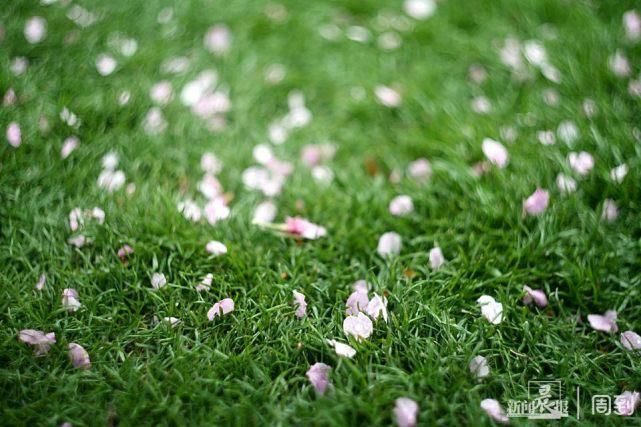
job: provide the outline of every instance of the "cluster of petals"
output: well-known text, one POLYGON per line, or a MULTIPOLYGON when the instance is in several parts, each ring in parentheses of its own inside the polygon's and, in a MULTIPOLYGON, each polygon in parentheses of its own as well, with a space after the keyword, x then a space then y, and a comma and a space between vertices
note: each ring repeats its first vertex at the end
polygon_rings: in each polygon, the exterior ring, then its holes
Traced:
POLYGON ((210 321, 214 320, 216 316, 222 316, 234 311, 235 306, 234 305, 234 301, 230 298, 226 298, 216 303, 208 310, 207 316, 210 321))
POLYGON ((42 331, 30 329, 20 330, 19 336, 19 340, 26 344, 33 346, 35 351, 36 355, 41 355, 47 353, 50 349, 52 345, 56 343, 55 333, 51 332, 50 333, 46 333, 42 331))
POLYGON ((482 295, 477 301, 481 308, 481 313, 490 323, 495 324, 500 324, 503 319, 503 305, 495 300, 493 297, 486 295, 482 295))

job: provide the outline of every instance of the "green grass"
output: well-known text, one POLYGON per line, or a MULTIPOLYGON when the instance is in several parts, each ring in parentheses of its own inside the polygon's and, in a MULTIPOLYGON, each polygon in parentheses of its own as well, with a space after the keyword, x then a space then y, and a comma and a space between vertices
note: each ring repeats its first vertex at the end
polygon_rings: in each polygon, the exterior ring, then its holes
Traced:
MULTIPOLYGON (((641 360, 620 346, 617 334, 596 333, 586 323, 587 314, 617 309, 620 329, 641 331, 641 144, 633 134, 641 116, 641 101, 628 95, 627 80, 612 76, 606 62, 618 47, 630 58, 634 77, 640 72, 641 44, 626 43, 620 18, 635 1, 443 0, 432 18, 401 34, 403 45, 390 53, 376 47, 378 13, 402 14, 401 1, 282 1, 289 14, 284 24, 266 18, 267 1, 83 1, 82 5, 103 18, 84 30, 65 17, 67 6, 41 6, 35 0, 9 0, 0 11, 6 34, 0 45, 0 94, 12 86, 20 98, 17 106, 0 108, 0 128, 15 120, 21 124, 24 143, 17 149, 0 143, 0 425, 115 425, 391 425, 394 400, 405 395, 420 403, 420 425, 491 425, 478 405, 483 398, 525 399, 528 380, 561 379, 571 397, 580 386, 583 424, 634 425, 638 418, 590 416, 589 396, 641 389, 641 360), (252 147, 267 142, 267 124, 286 113, 288 92, 301 89, 314 119, 273 151, 298 166, 276 202, 280 216, 301 215, 328 228, 327 238, 300 244, 251 226, 252 208, 265 198, 242 187, 241 172, 253 163, 252 147), (214 135, 176 99, 163 109, 169 128, 160 136, 147 136, 139 126, 152 104, 147 93, 152 84, 167 77, 177 90, 205 68, 215 68, 230 91, 232 106, 227 130, 214 135), (323 341, 328 337, 346 342, 341 325, 352 282, 366 278, 376 292, 389 294, 390 323, 377 322, 371 339, 352 345, 359 351, 353 360, 339 359, 323 341), (233 196, 231 218, 214 226, 187 222, 175 207, 184 196, 196 198, 200 155, 211 150, 225 163, 218 179, 233 196), (541 40, 564 79, 558 86, 540 77, 516 83, 496 50, 507 36, 541 40), (484 137, 500 138, 499 129, 507 124, 518 128, 508 167, 474 179, 469 167, 482 159, 481 142, 484 137), (318 185, 298 159, 301 146, 327 140, 337 143, 332 185, 318 185), (110 51, 106 39, 115 31, 137 39, 140 49, 111 76, 102 77, 95 71, 95 56, 110 51), (593 154, 597 164, 572 195, 562 196, 555 187, 556 174, 568 171, 566 153, 583 149, 593 154), (78 250, 69 245, 68 215, 73 207, 105 209, 106 224, 88 228, 94 244, 78 250), (121 190, 109 195, 96 186, 102 156, 111 150, 120 154, 120 167, 138 188, 132 196, 121 190), (368 44, 322 39, 317 28, 334 21, 368 27, 375 36, 368 44), (204 51, 201 38, 209 26, 223 21, 235 37, 229 55, 219 59, 204 51), (535 134, 569 119, 575 121, 582 135, 573 147, 540 145, 535 134), (421 156, 429 158, 435 174, 426 186, 405 179, 395 186, 386 175, 421 156), (55 332, 59 341, 45 357, 38 357, 16 337, 25 327, 55 332), (522 217, 520 204, 538 185, 551 190, 551 205, 541 217, 522 217), (332 391, 317 397, 304 374, 315 361, 331 365, 332 391), (378 237, 386 230, 400 233, 404 244, 401 255, 386 262, 375 253, 378 237), (481 317, 475 300, 486 293, 504 304, 504 322, 494 327, 481 317), (389 110, 375 102, 373 87, 396 82, 402 89, 403 105, 389 110), (23 37, 24 20, 37 14, 48 19, 48 38, 35 46, 23 37), (66 357, 68 342, 78 342, 89 352, 94 367, 87 372, 74 370, 66 357), (545 289, 551 301, 545 310, 522 306, 522 285, 545 289), (192 66, 186 74, 165 77, 158 69, 166 57, 189 56, 192 66), (406 218, 392 217, 386 207, 397 194, 411 194, 416 210, 406 218), (232 314, 210 323, 205 315, 213 302, 231 296, 237 305, 232 314), (477 354, 487 357, 493 372, 480 383, 468 373, 468 362, 477 354), (84 308, 71 315, 59 303, 63 288, 77 288, 84 308), (287 77, 275 87, 264 83, 265 69, 276 61, 287 68, 287 77), (450 262, 436 273, 428 267, 428 252, 437 242, 450 262), (617 201, 621 216, 611 224, 600 220, 602 202, 608 197, 617 201), (77 133, 62 123, 57 115, 65 105, 84 121, 77 133), (307 295, 308 317, 296 319, 291 294, 295 289, 307 295), (471 111, 470 100, 481 93, 492 101, 492 113, 482 116, 471 111), (67 160, 60 160, 61 141, 74 132, 82 143, 67 160), (481 63, 489 75, 480 87, 468 82, 467 69, 481 63), (626 161, 631 170, 621 185, 608 180, 609 169, 626 161), (27 56, 31 65, 23 77, 10 74, 10 61, 17 56, 27 56), (203 249, 212 238, 226 243, 230 253, 216 259, 203 249), (580 111, 584 98, 595 100, 601 113, 590 121, 580 111), (156 270, 166 274, 169 285, 156 293, 148 281, 156 270), (198 294, 193 289, 207 272, 215 275, 211 292, 198 294), (546 106, 541 92, 553 86, 561 96, 558 107, 546 106), (173 5, 173 23, 163 26, 155 22, 159 10, 173 5), (119 261, 116 251, 126 242, 136 249, 126 266, 119 261), (179 317, 183 323, 174 329, 154 322, 154 317, 179 317), (115 100, 122 89, 131 90, 132 102, 122 108, 115 100), (52 128, 46 135, 37 130, 40 115, 47 117, 52 128), (48 282, 42 293, 32 289, 43 272, 48 282), (350 96, 352 87, 362 87, 367 95, 360 101, 350 96), (546 40, 543 23, 552 27, 557 37, 546 40), (66 45, 65 38, 76 31, 77 42, 66 45), (379 175, 366 173, 375 162, 379 175)), ((574 397, 566 424, 576 425, 574 397)), ((535 425, 527 420, 512 420, 513 425, 535 425)))

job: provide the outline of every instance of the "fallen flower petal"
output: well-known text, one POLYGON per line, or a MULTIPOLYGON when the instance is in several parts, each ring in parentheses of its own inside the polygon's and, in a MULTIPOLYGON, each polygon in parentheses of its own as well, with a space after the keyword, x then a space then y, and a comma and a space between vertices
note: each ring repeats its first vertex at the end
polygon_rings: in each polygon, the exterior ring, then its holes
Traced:
POLYGON ((27 344, 34 346, 35 351, 36 355, 41 355, 47 353, 50 349, 52 345, 56 343, 55 333, 51 332, 46 334, 42 331, 30 329, 20 330, 19 336, 19 340, 27 344))
POLYGON ((621 334, 620 339, 622 345, 628 350, 633 351, 637 350, 641 350, 641 336, 633 331, 629 330, 631 331, 626 331, 621 334))
POLYGON ((66 138, 61 149, 61 159, 65 159, 76 149, 80 142, 78 138, 74 136, 73 136, 66 138))
POLYGON ((610 176, 612 180, 613 181, 617 183, 621 183, 629 172, 629 167, 625 163, 613 168, 610 172, 610 176))
POLYGON ((490 369, 486 358, 480 355, 475 357, 470 361, 469 365, 469 369, 471 373, 476 377, 474 378, 481 379, 487 377, 490 373, 490 369))
POLYGON ((305 301, 305 296, 301 293, 294 290, 293 292, 294 302, 297 306, 297 308, 295 314, 298 318, 301 318, 305 316, 306 312, 307 304, 305 301))
POLYGON ((561 193, 567 194, 575 192, 577 188, 577 183, 574 179, 563 174, 558 174, 556 180, 557 187, 561 193))
POLYGON ((79 294, 75 289, 71 288, 63 289, 62 298, 62 303, 63 307, 67 309, 70 312, 75 312, 81 307, 81 303, 79 301, 79 294))
POLYGON ((89 354, 87 352, 81 345, 74 343, 69 343, 69 357, 72 363, 75 368, 84 369, 90 369, 91 365, 89 354))
POLYGON ((214 304, 210 309, 207 314, 208 320, 213 321, 216 316, 220 316, 225 315, 233 311, 235 307, 233 300, 229 298, 226 298, 214 304))
POLYGON ((378 243, 377 250, 378 254, 382 257, 394 256, 399 254, 402 246, 402 240, 400 235, 394 232, 387 232, 380 236, 378 243))
POLYGON ((401 96, 399 92, 387 86, 381 85, 375 86, 375 94, 379 102, 383 105, 390 108, 394 108, 400 106, 402 100, 401 96))
POLYGON ((212 282, 213 278, 213 274, 209 273, 202 279, 202 280, 200 284, 196 286, 196 291, 200 292, 204 291, 208 291, 211 287, 212 282))
POLYGON ((489 162, 500 168, 505 168, 508 162, 508 153, 505 147, 500 143, 490 138, 485 138, 482 143, 482 150, 489 162))
POLYGON ((527 286, 523 286, 523 290, 526 294, 523 298, 523 303, 527 305, 531 304, 533 302, 540 308, 547 306, 548 300, 546 295, 543 290, 538 289, 534 290, 527 286))
POLYGON ((223 255, 227 253, 227 247, 222 243, 218 241, 211 241, 206 244, 206 249, 207 251, 215 256, 219 256, 223 255))
POLYGON ((306 375, 313 386, 318 393, 324 394, 326 390, 329 385, 328 373, 331 367, 323 363, 316 363, 310 367, 311 368, 307 371, 306 375))
POLYGON ((485 411, 487 415, 495 421, 499 423, 507 424, 509 422, 509 418, 505 414, 500 404, 497 400, 493 399, 485 399, 480 404, 481 408, 485 411))
POLYGON ((346 344, 333 340, 328 339, 327 344, 333 347, 337 355, 349 358, 353 358, 357 351, 352 347, 346 344))
POLYGON ((417 417, 419 409, 418 404, 413 400, 409 398, 402 397, 395 400, 395 406, 393 410, 398 427, 415 427, 417 422, 417 417))
POLYGON ((40 290, 44 289, 46 282, 46 275, 44 274, 42 274, 36 284, 35 287, 36 290, 40 290))
POLYGON ((134 253, 134 249, 130 246, 126 244, 119 249, 118 248, 117 254, 120 259, 123 263, 127 261, 127 257, 131 254, 134 253))
POLYGON ((592 314, 587 316, 589 322, 591 326, 594 330, 606 332, 618 332, 618 327, 616 323, 617 317, 616 311, 608 310, 604 315, 592 314))
POLYGON ((495 324, 499 324, 502 322, 503 314, 503 308, 502 304, 495 301, 495 299, 487 295, 483 295, 476 301, 481 307, 481 313, 490 323, 495 324))
POLYGON ((618 208, 616 202, 610 199, 605 199, 603 206, 602 215, 602 219, 611 222, 618 218, 619 214, 618 208))
POLYGON ((310 222, 305 219, 298 217, 287 217, 284 232, 293 236, 302 237, 306 239, 314 240, 318 238, 326 236, 326 229, 310 222))
POLYGON ((527 214, 534 215, 538 215, 544 212, 548 206, 549 200, 549 193, 545 189, 537 188, 534 193, 527 198, 523 203, 523 209, 527 214))
POLYGON ((272 222, 276 216, 277 212, 277 207, 272 201, 266 201, 261 203, 255 208, 253 218, 253 223, 258 224, 268 224, 272 222))
POLYGON ((422 183, 428 181, 431 177, 433 173, 432 169, 431 164, 427 159, 423 158, 419 158, 409 164, 408 169, 408 175, 413 179, 418 182, 422 183))
POLYGON ((373 330, 373 324, 369 317, 368 317, 361 312, 359 312, 358 315, 353 315, 349 316, 344 320, 343 324, 343 328, 344 332, 347 336, 352 335, 357 341, 361 341, 367 338, 372 334, 373 330))
POLYGON ((167 282, 165 275, 161 273, 153 273, 151 280, 151 284, 154 290, 155 289, 159 289, 165 286, 166 286, 167 282))
POLYGON ((6 133, 6 137, 8 142, 12 147, 17 148, 21 145, 22 142, 20 126, 15 122, 11 122, 7 128, 6 133))
POLYGON ((634 391, 635 392, 625 391, 620 395, 616 396, 615 399, 616 413, 622 416, 630 416, 634 414, 635 410, 641 402, 641 393, 634 391))
POLYGON ((163 320, 164 322, 169 323, 169 324, 172 328, 178 326, 181 322, 181 320, 175 317, 164 317, 163 320))
POLYGON ((381 315, 386 323, 388 322, 387 299, 376 294, 374 296, 367 305, 366 313, 374 320, 378 320, 381 315))
POLYGON ((369 299, 366 285, 365 288, 360 287, 353 292, 348 298, 346 304, 347 305, 346 314, 351 315, 357 315, 361 311, 366 311, 369 303, 369 299))
POLYGON ((591 171, 594 166, 594 159, 591 154, 584 151, 578 153, 574 152, 570 152, 568 155, 568 160, 570 167, 574 170, 580 175, 585 176, 591 171))
POLYGON ((432 269, 437 270, 444 265, 446 261, 443 255, 441 248, 437 246, 437 247, 432 248, 429 253, 429 257, 430 265, 432 269))
POLYGON ((411 196, 403 195, 399 195, 390 201, 389 207, 389 211, 392 215, 397 216, 403 216, 408 214, 412 212, 414 208, 411 196))

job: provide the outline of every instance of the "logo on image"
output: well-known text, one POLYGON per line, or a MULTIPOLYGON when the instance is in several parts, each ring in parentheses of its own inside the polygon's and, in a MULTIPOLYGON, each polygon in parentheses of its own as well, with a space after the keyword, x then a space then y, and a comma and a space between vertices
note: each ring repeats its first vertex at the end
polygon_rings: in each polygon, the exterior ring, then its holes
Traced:
POLYGON ((568 416, 568 401, 562 398, 563 396, 562 381, 528 381, 528 400, 509 400, 507 413, 508 417, 526 417, 529 419, 560 419, 568 416))

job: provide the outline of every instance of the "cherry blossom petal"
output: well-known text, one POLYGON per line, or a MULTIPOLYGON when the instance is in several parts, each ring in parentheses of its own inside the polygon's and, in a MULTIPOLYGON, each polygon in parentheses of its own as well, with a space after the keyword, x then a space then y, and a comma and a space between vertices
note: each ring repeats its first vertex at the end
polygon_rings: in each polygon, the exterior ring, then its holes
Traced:
POLYGON ((213 279, 213 274, 209 273, 201 280, 201 282, 196 287, 196 291, 201 292, 210 290, 213 279))
POLYGON ((62 303, 63 307, 67 309, 70 312, 75 312, 81 307, 81 303, 79 301, 79 294, 75 289, 71 288, 63 289, 62 298, 62 303))
POLYGON ((619 211, 616 202, 610 199, 605 199, 603 206, 602 213, 602 219, 611 222, 617 219, 619 215, 619 211))
POLYGON ((159 289, 166 286, 167 282, 165 275, 161 273, 153 273, 151 280, 151 284, 154 290, 155 289, 159 289))
POLYGON ((91 365, 89 354, 87 352, 82 346, 76 343, 69 343, 69 357, 71 361, 74 368, 83 369, 90 369, 91 365))
POLYGON ((629 169, 629 167, 625 163, 613 168, 610 172, 610 176, 612 180, 616 183, 621 183, 624 179, 628 173, 629 169))
POLYGON ((366 312, 373 320, 377 320, 381 315, 386 323, 388 322, 387 299, 376 294, 374 296, 367 304, 366 312))
POLYGON ((180 202, 177 206, 179 212, 181 212, 186 219, 194 222, 198 222, 202 217, 202 212, 200 208, 197 204, 190 200, 185 200, 187 201, 180 202))
POLYGON ((45 286, 46 282, 46 275, 44 274, 42 274, 36 284, 35 287, 36 290, 43 290, 45 286))
POLYGON ((499 423, 506 424, 509 422, 509 419, 504 412, 500 404, 497 400, 493 399, 485 399, 481 402, 480 406, 486 413, 490 418, 499 423))
POLYGON ((166 80, 162 80, 151 87, 149 95, 153 102, 160 105, 164 105, 168 104, 171 100, 173 96, 173 90, 172 86, 170 82, 166 80))
POLYGON ((127 244, 125 244, 125 245, 118 249, 117 254, 121 261, 121 262, 125 263, 127 260, 128 256, 134 253, 134 249, 132 247, 127 244))
POLYGON ((231 47, 232 37, 231 32, 227 26, 220 24, 210 27, 204 37, 204 44, 206 49, 213 54, 221 56, 227 53, 231 47))
POLYGON ((96 60, 96 67, 100 75, 107 76, 113 73, 118 65, 116 60, 112 56, 105 54, 103 54, 98 56, 96 60))
POLYGON ((527 214, 532 215, 538 215, 544 212, 548 206, 549 200, 549 195, 548 191, 540 188, 537 188, 534 193, 527 198, 523 203, 523 209, 527 214))
POLYGON ((343 357, 352 358, 356 355, 356 350, 352 347, 346 344, 333 340, 328 339, 327 342, 331 347, 333 347, 337 355, 343 357))
POLYGON ((298 237, 301 237, 305 239, 314 240, 326 236, 327 233, 324 227, 314 224, 303 218, 297 217, 286 217, 285 233, 298 237))
POLYGON ((306 375, 314 388, 320 395, 324 394, 329 385, 328 373, 331 367, 323 363, 316 363, 310 367, 311 368, 307 371, 306 375))
POLYGON ((525 292, 525 296, 523 298, 523 303, 527 305, 531 304, 533 302, 540 308, 547 306, 548 302, 547 296, 544 291, 540 289, 534 290, 527 286, 523 286, 523 291, 525 292))
POLYGON ((446 262, 444 256, 440 247, 436 246, 436 247, 432 248, 429 253, 429 257, 430 265, 432 269, 437 270, 443 266, 446 262))
POLYGON ((20 330, 19 336, 19 340, 27 344, 34 346, 34 348, 36 355, 41 355, 47 353, 50 349, 52 345, 56 343, 55 333, 51 332, 49 333, 45 333, 42 331, 30 329, 20 330))
POLYGON ((360 288, 354 291, 348 298, 346 304, 347 305, 346 314, 351 315, 357 315, 361 311, 366 311, 369 303, 369 299, 368 294, 366 286, 364 290, 360 288))
POLYGON ((627 39, 633 42, 641 41, 641 16, 636 10, 630 10, 625 12, 623 16, 623 23, 627 39))
POLYGON ((632 416, 637 408, 641 403, 641 394, 636 391, 632 392, 626 391, 621 394, 615 397, 615 401, 616 413, 622 416, 632 416))
POLYGON ((633 351, 637 350, 641 350, 641 336, 633 331, 629 330, 631 331, 626 331, 621 334, 620 340, 622 345, 628 350, 633 351))
POLYGON ((294 304, 298 306, 297 307, 295 314, 298 318, 303 318, 306 314, 307 304, 305 300, 305 296, 301 293, 294 290, 293 293, 294 300, 294 304))
POLYGON ((566 144, 571 145, 579 138, 580 134, 577 125, 573 121, 567 120, 560 123, 557 129, 557 134, 560 140, 566 144))
POLYGON ((392 88, 387 86, 382 85, 378 85, 375 89, 375 94, 379 102, 383 105, 390 108, 394 108, 399 107, 402 101, 402 98, 399 92, 392 88))
POLYGON ((395 416, 395 420, 398 427, 415 427, 417 423, 417 419, 419 408, 418 404, 414 400, 404 397, 395 399, 395 406, 393 411, 395 416))
POLYGON ((399 254, 401 250, 402 244, 402 240, 400 235, 394 232, 387 232, 380 236, 378 243, 377 250, 378 254, 382 257, 394 256, 399 254))
POLYGON ((269 201, 264 201, 257 206, 254 211, 253 218, 253 223, 260 224, 267 224, 273 221, 277 214, 277 207, 273 202, 269 201))
POLYGON ((66 159, 78 146, 80 142, 78 138, 74 136, 72 136, 65 139, 63 145, 61 149, 61 157, 62 159, 66 159))
POLYGON ((491 323, 496 325, 501 323, 503 319, 503 307, 501 303, 496 302, 494 298, 487 295, 482 295, 477 301, 481 308, 481 312, 484 317, 491 323))
POLYGON ((474 357, 469 364, 469 369, 471 373, 475 378, 480 379, 484 378, 489 376, 490 372, 490 368, 487 361, 485 357, 479 355, 474 357))
POLYGON ((211 241, 207 243, 206 248, 207 251, 215 256, 220 256, 226 254, 228 250, 226 246, 222 243, 218 241, 211 241))
POLYGON ((28 19, 25 25, 24 31, 24 35, 27 41, 31 44, 36 44, 42 41, 46 36, 47 22, 44 18, 37 16, 28 19))
POLYGON ((484 154, 488 161, 499 168, 505 168, 508 162, 509 158, 507 150, 501 143, 490 138, 485 138, 482 143, 482 150, 484 154))
POLYGON ((403 9, 407 15, 415 19, 420 20, 424 20, 429 18, 435 14, 437 5, 435 0, 405 0, 403 5, 403 9))
POLYGON ((558 188, 561 193, 566 194, 575 192, 577 188, 577 183, 574 179, 561 173, 557 175, 556 182, 558 188))
POLYGON ((424 183, 430 179, 433 173, 432 169, 431 164, 427 159, 423 158, 419 158, 409 164, 407 172, 410 177, 414 180, 418 182, 424 183))
POLYGON ((6 137, 8 142, 12 147, 17 148, 21 145, 22 141, 21 132, 20 126, 15 122, 11 122, 8 126, 6 132, 6 137))
POLYGON ((225 200, 221 197, 216 197, 208 202, 205 206, 203 210, 208 223, 214 226, 218 221, 226 219, 230 216, 230 208, 226 205, 225 200))
POLYGON ((343 331, 347 336, 352 335, 357 341, 361 341, 367 338, 372 334, 373 330, 373 324, 369 317, 359 311, 358 315, 353 315, 346 317, 343 323, 343 331))
POLYGON ((211 175, 215 175, 221 171, 223 166, 221 161, 213 153, 207 152, 202 155, 200 162, 201 169, 207 174, 211 175))
POLYGON ((585 176, 591 171, 594 166, 594 159, 591 154, 584 151, 578 153, 574 152, 570 152, 568 155, 568 161, 572 169, 576 171, 580 175, 585 176))
POLYGON ((175 317, 163 317, 163 319, 162 320, 167 323, 173 328, 174 328, 180 324, 181 322, 181 320, 175 317))
POLYGON ((412 212, 414 208, 411 196, 405 195, 400 195, 393 198, 390 202, 389 207, 389 211, 392 215, 397 216, 403 216, 407 215, 412 212))
POLYGON ((616 311, 610 310, 603 315, 593 314, 588 315, 587 317, 591 327, 595 330, 609 333, 618 331, 618 327, 616 323, 617 317, 616 311))
POLYGON ((233 311, 235 307, 233 300, 229 298, 226 298, 214 304, 210 309, 207 314, 208 320, 213 321, 216 316, 220 316, 225 315, 233 311))

